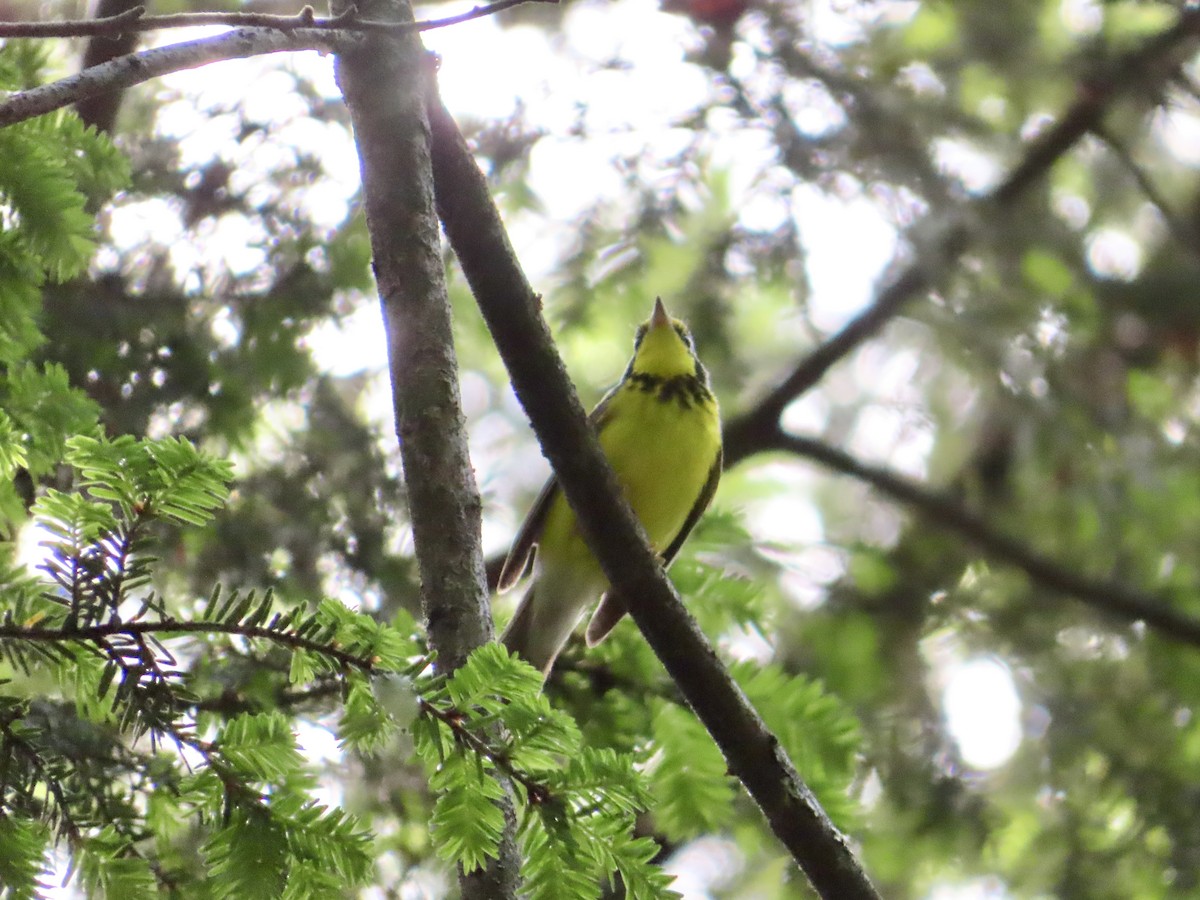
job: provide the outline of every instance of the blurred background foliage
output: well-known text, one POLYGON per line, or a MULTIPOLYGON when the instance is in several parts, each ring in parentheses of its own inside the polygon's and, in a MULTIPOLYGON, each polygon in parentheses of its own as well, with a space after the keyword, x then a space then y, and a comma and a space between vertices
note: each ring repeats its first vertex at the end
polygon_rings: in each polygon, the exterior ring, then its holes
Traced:
MULTIPOLYGON (((443 95, 474 145, 586 404, 620 376, 633 330, 659 294, 692 327, 728 420, 747 412, 812 350, 870 302, 875 289, 968 207, 975 240, 962 258, 932 273, 932 287, 785 409, 786 430, 919 485, 932 502, 961 507, 1062 570, 1115 583, 1198 618, 1200 262, 1200 73, 1188 42, 1147 68, 1121 71, 1121 56, 1172 25, 1183 4, 1089 0, 916 2, 859 0, 576 0, 528 7, 427 37, 442 56, 443 95), (1042 176, 1004 206, 975 204, 1025 157, 1032 139, 1082 97, 1115 89, 1107 114, 1042 176)), ((968 535, 805 453, 750 443, 725 477, 710 514, 672 574, 839 822, 860 842, 865 863, 886 898, 1200 897, 1198 642, 1113 611, 1102 597, 1082 603, 968 535)), ((187 436, 236 464, 235 494, 214 528, 173 534, 158 573, 162 594, 184 611, 216 583, 273 590, 284 607, 331 596, 383 618, 420 611, 349 128, 325 59, 308 56, 230 63, 140 86, 109 112, 87 113, 130 159, 131 186, 99 207, 100 243, 85 273, 43 287, 35 363, 61 364, 112 435, 187 436)), ((546 687, 595 744, 642 754, 660 807, 644 818, 689 897, 801 897, 807 894, 629 624, 594 652, 571 647, 546 687)), ((286 663, 219 640, 188 663, 203 716, 284 708, 297 717, 327 794, 370 823, 378 841, 376 896, 438 896, 454 888, 425 831, 431 801, 421 769, 396 747, 373 756, 344 755, 316 738, 337 721, 330 693, 288 693, 286 663)), ((465 407, 485 509, 485 552, 500 555, 546 472, 481 321, 448 252, 465 407)), ((78 67, 82 42, 48 44, 52 72, 78 67)), ((80 4, 46 0, 37 15, 80 16, 80 4)), ((170 0, 152 11, 247 7, 170 0)), ((423 4, 422 17, 458 12, 458 5, 423 4)), ((49 469, 17 493, 56 483, 49 469)), ((32 12, 7 0, 4 19, 32 12)))

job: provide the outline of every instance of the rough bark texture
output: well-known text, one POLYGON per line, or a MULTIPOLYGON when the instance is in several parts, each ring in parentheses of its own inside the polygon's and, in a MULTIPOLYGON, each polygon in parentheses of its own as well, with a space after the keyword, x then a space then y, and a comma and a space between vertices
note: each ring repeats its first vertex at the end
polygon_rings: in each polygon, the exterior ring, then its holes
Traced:
MULTIPOLYGON (((468 455, 437 220, 434 211, 428 123, 423 100, 428 69, 420 40, 415 34, 369 37, 361 51, 339 55, 336 74, 351 113, 360 159, 364 199, 387 338, 396 425, 407 487, 429 641, 444 672, 460 667, 472 649, 494 638, 480 544, 481 502, 468 455)), ((514 839, 515 821, 511 799, 503 805, 508 825, 499 858, 486 870, 459 877, 464 898, 515 897, 519 865, 514 839)), ((409 5, 399 0, 380 0, 359 10, 376 19, 412 18, 409 5)))
MULTIPOLYGON (((125 32, 115 36, 94 36, 87 41, 80 68, 89 68, 132 52, 137 43, 138 35, 134 32, 125 32)), ((111 131, 123 96, 123 90, 113 90, 80 100, 76 105, 76 111, 84 122, 104 131, 111 131)), ((99 0, 93 12, 95 18, 107 18, 124 13, 140 5, 149 5, 138 0, 99 0)))

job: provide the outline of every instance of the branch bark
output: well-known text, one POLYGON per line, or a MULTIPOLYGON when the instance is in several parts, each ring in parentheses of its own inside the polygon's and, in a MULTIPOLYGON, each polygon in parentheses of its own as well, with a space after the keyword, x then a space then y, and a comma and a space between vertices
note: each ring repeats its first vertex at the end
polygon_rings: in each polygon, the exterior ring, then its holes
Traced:
POLYGON ((1090 577, 1066 567, 1001 531, 949 496, 939 496, 927 488, 884 468, 867 464, 845 452, 813 438, 789 434, 778 429, 764 441, 764 447, 790 453, 813 460, 830 469, 855 478, 904 503, 931 522, 952 532, 978 548, 986 556, 1024 571, 1032 581, 1051 590, 1076 599, 1104 614, 1129 622, 1143 622, 1164 638, 1200 647, 1200 621, 1180 612, 1163 599, 1116 581, 1090 577))
MULTIPOLYGON (((473 649, 494 638, 481 551, 481 502, 469 458, 437 219, 434 208, 429 126, 425 109, 426 81, 432 76, 419 38, 412 33, 370 37, 360 48, 338 55, 335 72, 351 115, 360 162, 365 207, 387 339, 395 421, 407 487, 427 630, 438 668, 447 673, 461 666, 473 649)), ((506 795, 500 803, 507 823, 497 857, 485 869, 460 876, 461 895, 469 900, 515 897, 519 871, 511 788, 502 777, 506 795)), ((376 0, 365 10, 378 18, 412 20, 408 0, 376 0)))
POLYGON ((253 28, 241 28, 219 35, 147 50, 117 58, 51 83, 17 93, 0 102, 0 127, 45 114, 106 92, 125 89, 160 76, 220 61, 288 51, 311 50, 330 52, 349 49, 360 43, 360 36, 336 31, 301 29, 287 31, 253 28))
POLYGON ((878 896, 843 835, 837 831, 782 749, 723 665, 680 601, 620 491, 571 384, 540 311, 540 300, 524 277, 481 174, 463 138, 434 91, 430 93, 430 123, 433 129, 434 173, 438 209, 449 238, 510 375, 519 398, 596 555, 615 591, 632 598, 631 616, 721 750, 732 773, 742 781, 778 837, 823 897, 841 900, 878 900, 878 896))
MULTIPOLYGON (((91 68, 132 52, 136 46, 137 36, 134 32, 118 32, 93 36, 87 43, 82 58, 81 69, 91 68)), ((111 131, 123 96, 123 91, 115 90, 85 98, 76 104, 76 110, 83 122, 102 131, 111 131)), ((96 9, 96 15, 101 18, 117 17, 130 14, 137 6, 137 0, 99 0, 96 9)))

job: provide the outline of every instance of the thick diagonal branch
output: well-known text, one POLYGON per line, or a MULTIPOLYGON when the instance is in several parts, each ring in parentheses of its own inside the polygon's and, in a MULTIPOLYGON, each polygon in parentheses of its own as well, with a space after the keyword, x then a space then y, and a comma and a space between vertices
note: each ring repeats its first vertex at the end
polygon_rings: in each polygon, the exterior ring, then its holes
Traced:
POLYGON ((878 896, 848 845, 794 769, 788 757, 723 665, 680 601, 625 500, 593 434, 539 310, 539 300, 524 277, 481 174, 459 130, 436 96, 430 95, 430 120, 433 131, 435 188, 442 221, 510 375, 517 394, 600 563, 615 591, 633 599, 631 615, 687 700, 719 746, 732 773, 740 779, 759 806, 772 829, 823 897, 841 900, 877 900, 878 896))

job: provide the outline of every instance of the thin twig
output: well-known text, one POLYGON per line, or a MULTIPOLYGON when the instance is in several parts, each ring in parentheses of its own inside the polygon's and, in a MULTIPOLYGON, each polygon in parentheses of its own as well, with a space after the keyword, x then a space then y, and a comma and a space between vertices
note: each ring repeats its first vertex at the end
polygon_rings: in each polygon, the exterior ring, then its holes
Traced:
MULTIPOLYGON (((251 700, 237 690, 228 690, 217 696, 196 700, 187 705, 194 710, 231 716, 249 712, 259 712, 266 708, 265 704, 251 700)), ((282 709, 290 709, 308 702, 327 698, 336 695, 342 691, 344 686, 341 680, 324 680, 311 687, 300 690, 279 689, 274 696, 275 706, 282 709)))
POLYGON ((1172 236, 1181 247, 1194 256, 1200 256, 1200 241, 1195 230, 1173 210, 1170 204, 1147 173, 1137 162, 1130 151, 1109 129, 1099 126, 1093 130, 1097 137, 1105 144, 1131 176, 1142 193, 1159 212, 1172 236))
POLYGON ((531 804, 545 803, 553 798, 549 788, 514 766, 504 750, 493 746, 484 738, 464 726, 466 719, 461 711, 453 707, 445 708, 422 697, 417 697, 417 706, 420 714, 429 716, 449 728, 456 738, 478 756, 488 760, 503 774, 524 787, 531 804))
POLYGON ((295 649, 304 650, 323 655, 346 667, 368 672, 374 671, 375 662, 368 657, 361 657, 320 642, 308 639, 294 633, 277 631, 262 626, 249 626, 233 623, 165 619, 158 621, 128 622, 112 622, 70 629, 56 628, 28 628, 17 625, 0 625, 0 640, 24 641, 44 643, 95 642, 122 635, 135 639, 141 636, 156 634, 229 634, 251 639, 263 639, 295 649))
POLYGON ((347 49, 358 42, 358 36, 335 30, 298 29, 290 31, 244 28, 218 35, 174 44, 120 57, 49 84, 39 86, 10 96, 0 104, 0 127, 45 114, 103 92, 124 89, 160 76, 218 61, 289 51, 310 50, 329 52, 347 49))
POLYGON ((1065 567, 998 529, 951 497, 937 494, 890 470, 866 464, 849 454, 814 438, 789 434, 777 429, 770 441, 770 449, 791 453, 817 462, 824 466, 868 484, 914 509, 929 521, 973 543, 988 557, 1022 570, 1035 583, 1078 600, 1102 612, 1128 622, 1143 622, 1165 639, 1200 646, 1200 621, 1179 611, 1163 599, 1116 581, 1089 577, 1065 567))
POLYGON ((359 18, 357 8, 352 6, 340 15, 323 18, 316 17, 312 6, 305 6, 298 14, 286 15, 246 12, 224 12, 208 11, 147 16, 145 8, 140 6, 109 18, 42 22, 0 22, 0 38, 36 38, 102 36, 175 28, 205 26, 224 26, 238 28, 260 28, 290 31, 301 29, 358 32, 422 32, 451 26, 492 15, 528 2, 555 3, 559 0, 497 0, 474 8, 463 13, 439 19, 404 22, 383 22, 359 18))

